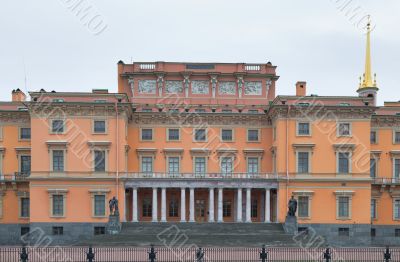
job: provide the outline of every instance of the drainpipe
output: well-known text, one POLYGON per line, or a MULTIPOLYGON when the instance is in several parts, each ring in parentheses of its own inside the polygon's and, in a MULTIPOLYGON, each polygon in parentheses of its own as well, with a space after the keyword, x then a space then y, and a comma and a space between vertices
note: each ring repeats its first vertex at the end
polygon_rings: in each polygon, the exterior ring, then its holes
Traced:
POLYGON ((286 203, 288 203, 289 197, 288 187, 289 181, 289 169, 288 171, 289 165, 289 158, 288 160, 289 152, 289 136, 288 131, 289 133, 289 121, 290 105, 288 105, 287 115, 286 120, 286 181, 286 203))
MULTIPOLYGON (((119 196, 119 126, 118 107, 118 98, 116 94, 115 96, 116 100, 115 104, 116 120, 116 191, 117 199, 119 196)), ((125 213, 124 215, 126 215, 125 213)), ((125 203, 125 200, 124 201, 125 203)), ((125 209, 125 206, 124 207, 125 209)))

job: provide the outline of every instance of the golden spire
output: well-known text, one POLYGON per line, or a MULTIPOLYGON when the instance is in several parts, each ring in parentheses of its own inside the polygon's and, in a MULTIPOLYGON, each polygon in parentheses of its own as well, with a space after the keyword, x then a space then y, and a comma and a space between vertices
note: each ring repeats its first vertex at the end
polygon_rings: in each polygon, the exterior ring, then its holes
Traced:
POLYGON ((360 89, 365 88, 377 87, 376 86, 376 74, 375 76, 375 80, 373 80, 372 76, 371 57, 371 42, 370 38, 371 30, 371 21, 370 16, 368 16, 367 31, 367 36, 366 51, 365 70, 364 74, 363 75, 363 79, 361 84, 360 89))

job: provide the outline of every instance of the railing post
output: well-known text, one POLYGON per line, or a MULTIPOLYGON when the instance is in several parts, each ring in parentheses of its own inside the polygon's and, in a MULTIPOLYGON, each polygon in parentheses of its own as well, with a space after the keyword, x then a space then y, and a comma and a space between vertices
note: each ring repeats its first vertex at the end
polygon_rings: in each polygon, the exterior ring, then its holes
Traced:
POLYGON ((266 248, 264 244, 262 247, 262 249, 260 253, 260 258, 262 262, 267 262, 268 260, 268 250, 267 252, 266 248))
POLYGON ((93 262, 95 257, 95 255, 93 251, 93 249, 90 245, 89 250, 87 254, 86 258, 88 262, 93 262))
POLYGON ((391 259, 391 254, 389 248, 390 247, 386 247, 386 250, 384 254, 384 258, 385 262, 389 262, 391 259))
POLYGON ((196 262, 203 262, 204 260, 204 252, 201 247, 200 247, 196 253, 196 262))
POLYGON ((155 252, 154 246, 152 243, 150 250, 150 252, 148 252, 149 256, 149 261, 151 262, 155 262, 156 260, 156 256, 157 252, 155 252))
POLYGON ((29 258, 25 245, 24 247, 23 245, 20 256, 20 261, 23 262, 27 262, 29 258))
POLYGON ((332 254, 330 250, 330 248, 326 248, 326 251, 324 253, 324 258, 326 262, 330 262, 332 258, 332 254))

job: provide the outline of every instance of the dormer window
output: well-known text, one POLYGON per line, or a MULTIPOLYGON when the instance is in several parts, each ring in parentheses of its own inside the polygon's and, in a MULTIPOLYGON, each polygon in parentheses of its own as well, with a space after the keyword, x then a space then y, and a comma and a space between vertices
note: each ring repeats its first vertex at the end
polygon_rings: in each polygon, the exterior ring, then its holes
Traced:
POLYGON ((63 101, 65 100, 60 98, 56 98, 52 100, 52 102, 59 103, 65 102, 63 101))

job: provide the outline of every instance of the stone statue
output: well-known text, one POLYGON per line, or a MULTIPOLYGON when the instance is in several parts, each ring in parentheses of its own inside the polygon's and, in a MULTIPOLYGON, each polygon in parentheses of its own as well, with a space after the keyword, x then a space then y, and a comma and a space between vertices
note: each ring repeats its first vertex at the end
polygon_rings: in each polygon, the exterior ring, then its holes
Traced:
POLYGON ((294 197, 293 195, 289 201, 288 206, 288 216, 293 217, 297 216, 296 215, 297 207, 297 201, 294 197))
POLYGON ((118 216, 119 214, 118 201, 115 196, 110 200, 109 201, 110 215, 118 216))

